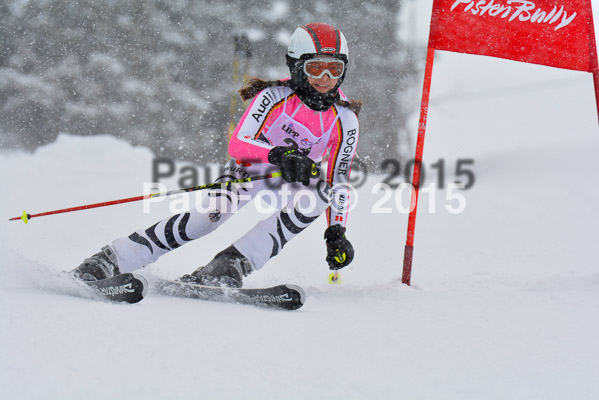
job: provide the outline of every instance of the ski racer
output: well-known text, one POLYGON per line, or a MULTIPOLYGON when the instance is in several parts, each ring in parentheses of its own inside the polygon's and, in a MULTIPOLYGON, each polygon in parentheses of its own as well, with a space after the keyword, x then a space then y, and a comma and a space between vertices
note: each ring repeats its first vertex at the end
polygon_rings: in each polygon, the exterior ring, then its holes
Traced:
POLYGON ((214 286, 242 287, 244 276, 263 267, 269 259, 279 254, 285 245, 322 214, 326 212, 328 227, 324 233, 327 250, 326 260, 331 270, 343 268, 353 260, 354 250, 346 235, 349 177, 359 135, 358 113, 361 106, 361 101, 349 101, 339 89, 346 76, 348 60, 348 48, 346 38, 340 30, 323 23, 310 23, 295 30, 290 39, 286 60, 290 73, 290 79, 267 82, 256 78, 248 80, 240 91, 242 98, 253 100, 235 129, 229 144, 230 159, 217 183, 275 172, 275 177, 239 185, 226 185, 209 193, 201 207, 166 218, 146 229, 139 230, 126 237, 118 238, 87 259, 70 273, 74 276, 87 281, 99 280, 139 269, 186 243, 213 232, 242 207, 268 190, 270 195, 261 197, 276 207, 277 212, 260 222, 213 258, 208 264, 181 278, 182 281, 214 286), (327 176, 320 176, 320 163, 328 152, 327 176))

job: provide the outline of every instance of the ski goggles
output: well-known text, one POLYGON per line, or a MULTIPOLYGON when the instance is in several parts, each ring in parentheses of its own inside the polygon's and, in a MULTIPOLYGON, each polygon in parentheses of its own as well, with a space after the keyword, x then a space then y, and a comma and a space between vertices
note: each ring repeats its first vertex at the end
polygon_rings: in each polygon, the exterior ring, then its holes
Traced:
POLYGON ((313 59, 305 60, 303 68, 304 72, 307 76, 315 79, 319 79, 323 77, 327 73, 331 79, 338 79, 343 75, 345 67, 345 63, 341 60, 329 58, 311 58, 313 59))

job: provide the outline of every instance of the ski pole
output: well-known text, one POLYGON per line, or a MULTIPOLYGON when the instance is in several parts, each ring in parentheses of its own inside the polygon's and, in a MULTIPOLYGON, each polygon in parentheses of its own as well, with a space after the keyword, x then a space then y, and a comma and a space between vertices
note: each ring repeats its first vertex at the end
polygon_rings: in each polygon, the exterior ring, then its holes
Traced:
MULTIPOLYGON (((250 61, 252 56, 251 47, 248 37, 244 34, 239 36, 237 35, 234 36, 234 46, 233 69, 233 84, 237 85, 239 79, 240 59, 240 54, 245 60, 241 82, 243 84, 247 79, 250 61)), ((230 109, 230 119, 228 131, 229 140, 235 129, 235 118, 237 111, 237 103, 238 93, 234 92, 232 95, 230 109)))
POLYGON ((44 216, 71 212, 120 204, 179 194, 192 192, 207 189, 215 189, 230 186, 236 184, 246 183, 261 180, 282 176, 281 171, 268 174, 250 177, 237 180, 219 182, 198 186, 174 190, 165 192, 161 192, 111 201, 103 202, 80 206, 62 209, 35 214, 29 214, 25 210, 21 216, 10 218, 9 221, 22 220, 26 225, 30 219, 44 216))
MULTIPOLYGON (((239 61, 238 56, 241 51, 240 43, 239 45, 240 37, 236 35, 234 37, 234 45, 233 68, 233 75, 232 79, 235 86, 237 84, 239 73, 239 61)), ((228 130, 228 136, 229 141, 234 131, 235 127, 235 115, 237 111, 237 93, 234 92, 231 97, 230 112, 230 120, 228 130)))
POLYGON ((328 280, 330 284, 337 284, 341 283, 341 277, 338 271, 334 271, 329 275, 328 280))

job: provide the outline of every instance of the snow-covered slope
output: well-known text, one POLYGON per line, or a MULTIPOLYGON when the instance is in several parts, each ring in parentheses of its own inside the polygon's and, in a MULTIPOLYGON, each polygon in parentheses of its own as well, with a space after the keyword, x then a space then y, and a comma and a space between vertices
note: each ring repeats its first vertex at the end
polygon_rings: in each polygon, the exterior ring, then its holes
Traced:
MULTIPOLYGON (((356 247, 355 263, 341 272, 343 284, 328 285, 322 236, 324 221, 319 219, 264 268, 246 280, 249 287, 284 282, 302 285, 309 295, 306 305, 295 313, 150 295, 138 305, 112 304, 54 293, 50 288, 72 289, 55 275, 69 269, 113 239, 170 215, 168 203, 153 204, 149 214, 137 203, 30 220, 29 224, 6 221, 26 209, 31 213, 142 194, 142 183, 150 180, 152 153, 109 137, 82 138, 61 136, 57 142, 32 154, 0 153, 0 225, 0 397, 6 399, 141 399, 565 399, 599 398, 599 318, 599 267, 597 263, 599 136, 590 75, 467 56, 444 54, 436 63, 424 163, 435 176, 430 164, 444 158, 447 182, 453 181, 457 159, 474 159, 475 186, 463 193, 467 207, 456 216, 445 209, 457 203, 446 200, 447 190, 435 191, 436 202, 422 194, 417 224, 412 288, 399 284, 407 216, 372 188, 386 176, 369 176, 348 223, 348 237, 356 247), (372 212, 382 206, 393 209, 390 214, 372 212)), ((190 243, 142 271, 149 276, 175 277, 196 269, 261 218, 250 205, 213 236, 190 243)), ((176 178, 166 184, 175 189, 176 178)))

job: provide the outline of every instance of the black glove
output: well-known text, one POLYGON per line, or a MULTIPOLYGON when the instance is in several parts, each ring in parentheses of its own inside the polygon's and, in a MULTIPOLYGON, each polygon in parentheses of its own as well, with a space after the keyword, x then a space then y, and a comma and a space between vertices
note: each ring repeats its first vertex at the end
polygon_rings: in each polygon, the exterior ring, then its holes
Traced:
POLYGON ((354 255, 353 245, 346 239, 345 234, 346 228, 339 225, 333 225, 326 229, 324 236, 327 246, 327 255, 326 260, 331 270, 337 270, 346 266, 352 262, 354 255))
POLYGON ((269 163, 279 166, 281 170, 283 179, 287 182, 301 182, 303 185, 308 186, 310 182, 310 178, 316 178, 320 176, 320 172, 318 167, 314 161, 299 152, 295 147, 291 146, 285 147, 279 146, 269 150, 268 159, 269 163))

